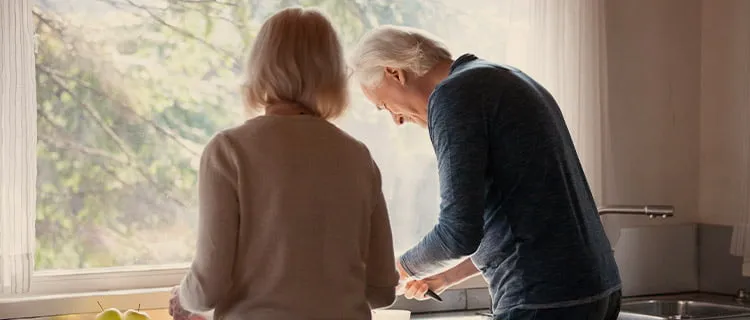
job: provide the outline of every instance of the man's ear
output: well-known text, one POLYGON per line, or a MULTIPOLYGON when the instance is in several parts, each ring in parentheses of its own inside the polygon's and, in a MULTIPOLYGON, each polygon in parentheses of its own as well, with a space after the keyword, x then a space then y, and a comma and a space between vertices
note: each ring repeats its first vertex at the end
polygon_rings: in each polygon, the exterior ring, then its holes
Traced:
POLYGON ((389 67, 385 67, 385 71, 386 75, 387 76, 403 85, 405 85, 406 79, 406 73, 401 69, 389 67))

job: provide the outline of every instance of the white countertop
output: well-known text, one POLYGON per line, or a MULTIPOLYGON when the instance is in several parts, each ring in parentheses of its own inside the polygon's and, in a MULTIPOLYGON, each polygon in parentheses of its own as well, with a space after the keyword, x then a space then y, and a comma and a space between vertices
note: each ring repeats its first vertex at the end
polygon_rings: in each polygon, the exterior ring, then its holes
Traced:
MULTIPOLYGON (((480 311, 462 311, 458 312, 444 312, 425 314, 413 314, 411 317, 412 320, 487 320, 490 318, 476 314, 480 311)), ((94 319, 95 314, 80 314, 76 315, 59 316, 34 318, 32 320, 83 320, 94 319)), ((156 309, 154 310, 145 310, 153 320, 173 320, 166 309, 156 309)))
POLYGON ((462 312, 445 312, 430 314, 422 314, 412 315, 411 319, 420 319, 443 320, 487 320, 491 318, 484 316, 476 314, 480 311, 464 311, 462 312))

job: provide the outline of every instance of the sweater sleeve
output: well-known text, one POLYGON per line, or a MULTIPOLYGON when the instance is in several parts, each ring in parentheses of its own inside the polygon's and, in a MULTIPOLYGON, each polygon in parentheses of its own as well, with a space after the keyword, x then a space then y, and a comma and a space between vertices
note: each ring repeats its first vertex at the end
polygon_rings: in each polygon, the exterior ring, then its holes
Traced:
POLYGON ((399 260, 407 273, 418 278, 429 276, 455 264, 456 260, 471 255, 477 250, 483 236, 483 214, 485 202, 485 181, 488 153, 488 136, 480 89, 472 83, 459 83, 437 89, 430 100, 429 129, 438 164, 441 201, 438 223, 434 227, 417 245, 405 253, 399 260))
POLYGON ((200 163, 198 184, 199 188, 199 219, 197 245, 195 256, 191 266, 180 287, 179 296, 183 308, 192 312, 204 312, 213 310, 220 301, 225 298, 232 286, 231 276, 233 271, 239 225, 239 202, 237 192, 237 178, 236 159, 228 138, 222 134, 218 134, 209 142, 204 151, 200 163))
POLYGON ((395 257, 393 245, 392 232, 385 200, 382 191, 381 175, 379 170, 373 161, 375 172, 375 186, 374 190, 375 204, 371 217, 370 228, 369 248, 366 263, 367 281, 366 294, 368 302, 373 309, 386 307, 392 305, 395 299, 395 293, 399 278, 398 273, 395 267, 395 257))

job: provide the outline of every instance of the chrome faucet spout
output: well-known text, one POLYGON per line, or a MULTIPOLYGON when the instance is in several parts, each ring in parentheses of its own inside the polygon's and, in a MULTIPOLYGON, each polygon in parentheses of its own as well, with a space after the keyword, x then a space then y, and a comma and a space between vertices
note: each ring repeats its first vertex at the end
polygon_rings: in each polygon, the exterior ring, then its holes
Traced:
POLYGON ((634 215, 644 215, 650 218, 659 217, 665 218, 674 216, 674 207, 670 205, 613 205, 611 206, 605 206, 598 208, 599 215, 611 214, 634 215))

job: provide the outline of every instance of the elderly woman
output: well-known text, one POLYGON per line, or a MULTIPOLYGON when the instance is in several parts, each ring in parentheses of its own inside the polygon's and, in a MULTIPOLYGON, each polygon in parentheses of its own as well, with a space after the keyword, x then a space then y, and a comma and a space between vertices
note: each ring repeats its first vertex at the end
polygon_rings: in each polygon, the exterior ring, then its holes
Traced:
POLYGON ((251 119, 239 126, 219 133, 208 143, 202 156, 199 180, 200 223, 196 254, 190 270, 175 293, 171 312, 178 319, 183 309, 196 314, 213 310, 216 319, 369 319, 371 308, 385 307, 393 303, 398 280, 388 215, 381 188, 380 172, 365 146, 329 122, 346 111, 348 100, 346 66, 338 36, 328 19, 318 11, 291 7, 276 13, 264 23, 258 34, 247 63, 243 94, 248 108, 262 110, 266 114, 251 119))

